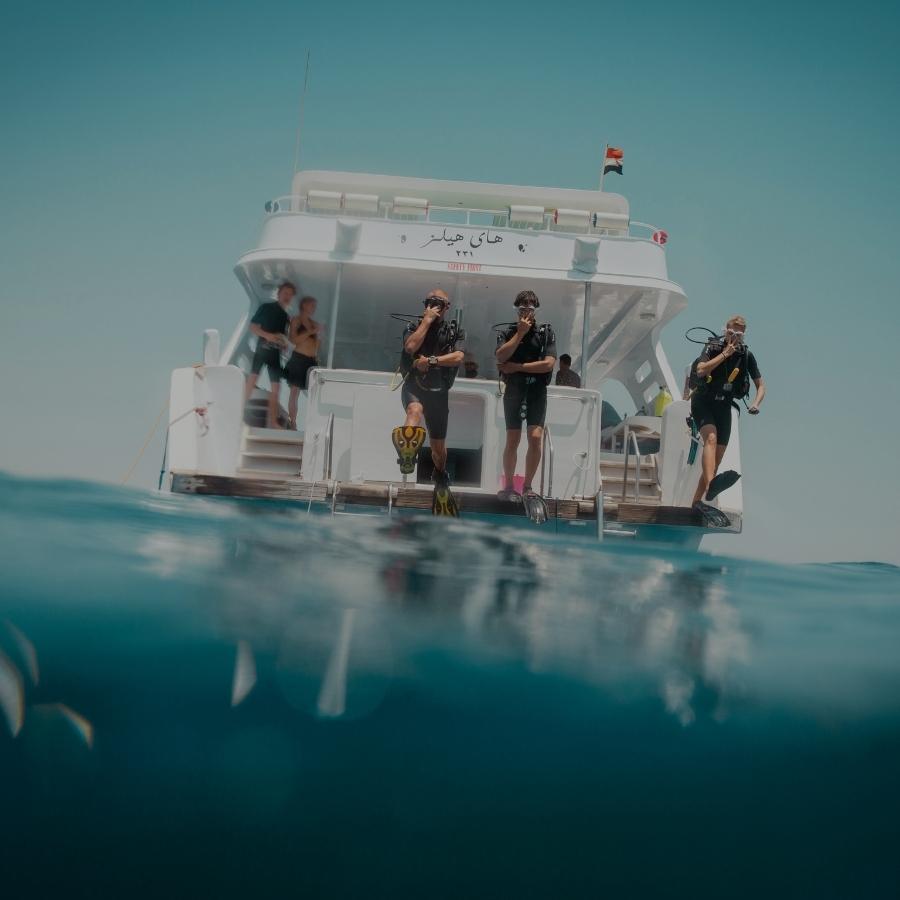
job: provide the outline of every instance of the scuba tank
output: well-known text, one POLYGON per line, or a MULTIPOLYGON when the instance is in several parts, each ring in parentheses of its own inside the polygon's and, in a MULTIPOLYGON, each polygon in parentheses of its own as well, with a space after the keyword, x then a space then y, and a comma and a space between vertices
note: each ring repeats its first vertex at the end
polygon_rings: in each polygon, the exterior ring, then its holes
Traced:
POLYGON ((657 417, 661 417, 666 407, 671 403, 673 399, 671 394, 666 386, 662 385, 653 402, 653 415, 657 417))

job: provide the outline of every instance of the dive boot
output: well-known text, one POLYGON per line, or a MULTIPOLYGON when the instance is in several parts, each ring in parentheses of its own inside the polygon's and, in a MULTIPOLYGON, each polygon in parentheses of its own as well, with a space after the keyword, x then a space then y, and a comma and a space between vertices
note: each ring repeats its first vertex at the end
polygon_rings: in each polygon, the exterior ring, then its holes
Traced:
POLYGON ((432 513, 436 516, 442 516, 459 517, 459 509, 450 489, 449 479, 446 472, 434 471, 433 476, 435 484, 432 499, 432 513))
POLYGON ((733 470, 727 470, 718 474, 711 480, 704 498, 707 501, 711 501, 721 493, 734 485, 741 477, 740 473, 733 470))
POLYGON ((415 471, 419 449, 423 446, 426 435, 426 429, 420 426, 404 426, 395 427, 392 432, 392 442, 398 454, 398 463, 402 474, 407 475, 415 471))

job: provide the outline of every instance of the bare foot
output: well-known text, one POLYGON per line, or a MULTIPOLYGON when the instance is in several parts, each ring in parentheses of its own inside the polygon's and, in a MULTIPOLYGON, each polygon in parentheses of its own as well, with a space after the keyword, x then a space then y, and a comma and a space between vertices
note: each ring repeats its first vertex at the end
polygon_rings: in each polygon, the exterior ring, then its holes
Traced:
POLYGON ((277 422, 273 422, 267 423, 267 428, 275 430, 284 430, 284 427, 277 422))

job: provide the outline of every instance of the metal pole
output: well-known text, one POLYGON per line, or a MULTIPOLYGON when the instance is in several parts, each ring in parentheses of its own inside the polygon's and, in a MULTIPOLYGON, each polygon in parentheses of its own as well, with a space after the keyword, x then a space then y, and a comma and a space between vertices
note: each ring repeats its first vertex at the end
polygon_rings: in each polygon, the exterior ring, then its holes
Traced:
MULTIPOLYGON (((304 110, 308 84, 310 61, 310 52, 308 49, 306 57, 306 61, 305 72, 300 104, 294 159, 293 173, 295 176, 299 167, 304 110)), ((293 196, 293 181, 292 179, 291 191, 293 196)))
POLYGON ((605 173, 606 161, 608 151, 610 144, 605 144, 602 161, 599 185, 599 191, 602 192, 603 188, 603 182, 605 173))
POLYGON ((597 521, 597 540, 602 542, 604 538, 604 521, 603 494, 602 483, 595 496, 595 509, 597 521))
POLYGON ((328 351, 326 365, 329 369, 333 367, 333 362, 337 321, 341 287, 342 267, 342 263, 337 263, 336 277, 332 305, 329 327, 328 351))
POLYGON ((592 292, 592 282, 585 282, 584 289, 584 302, 581 359, 581 384, 582 388, 587 388, 587 363, 589 351, 590 327, 590 312, 592 292))

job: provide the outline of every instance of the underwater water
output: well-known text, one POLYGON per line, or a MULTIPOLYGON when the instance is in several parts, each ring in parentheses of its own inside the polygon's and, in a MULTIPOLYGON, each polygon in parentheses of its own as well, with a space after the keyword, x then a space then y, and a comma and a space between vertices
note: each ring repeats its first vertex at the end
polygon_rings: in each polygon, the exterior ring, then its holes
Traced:
POLYGON ((897 817, 900 803, 900 569, 879 564, 783 566, 607 541, 602 545, 425 517, 308 516, 306 507, 167 495, 72 482, 0 478, 0 897, 170 897, 896 897, 900 888, 897 817))

